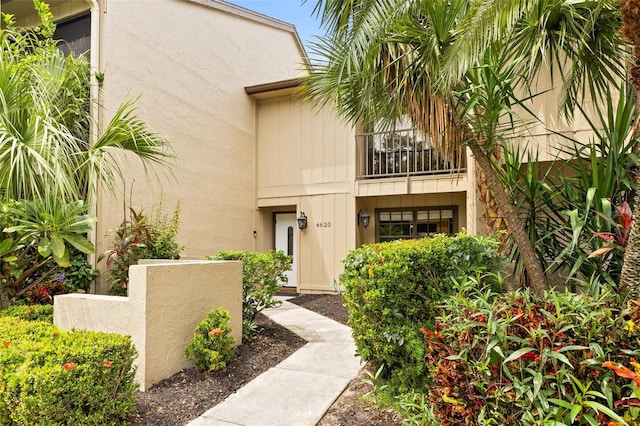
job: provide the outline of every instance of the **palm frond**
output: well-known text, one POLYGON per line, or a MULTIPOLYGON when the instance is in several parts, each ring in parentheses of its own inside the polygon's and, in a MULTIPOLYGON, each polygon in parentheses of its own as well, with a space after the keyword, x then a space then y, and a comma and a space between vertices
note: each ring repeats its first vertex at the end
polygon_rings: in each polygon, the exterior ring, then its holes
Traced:
POLYGON ((137 116, 135 102, 127 102, 118 109, 109 123, 94 145, 89 148, 80 169, 84 177, 89 182, 99 182, 112 192, 117 182, 117 177, 121 176, 121 170, 117 157, 118 153, 127 154, 132 154, 141 161, 144 170, 148 173, 155 173, 158 165, 170 173, 175 157, 171 150, 169 142, 164 138, 150 130, 147 124, 137 116))

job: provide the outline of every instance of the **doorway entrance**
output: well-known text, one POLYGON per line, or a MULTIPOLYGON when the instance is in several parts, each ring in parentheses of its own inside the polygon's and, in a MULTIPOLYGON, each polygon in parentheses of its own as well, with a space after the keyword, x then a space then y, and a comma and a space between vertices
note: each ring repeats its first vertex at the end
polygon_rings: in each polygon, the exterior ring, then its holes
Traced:
POLYGON ((288 279, 288 283, 284 283, 284 287, 297 287, 297 226, 296 213, 275 213, 275 250, 281 250, 292 257, 292 269, 286 273, 288 279))

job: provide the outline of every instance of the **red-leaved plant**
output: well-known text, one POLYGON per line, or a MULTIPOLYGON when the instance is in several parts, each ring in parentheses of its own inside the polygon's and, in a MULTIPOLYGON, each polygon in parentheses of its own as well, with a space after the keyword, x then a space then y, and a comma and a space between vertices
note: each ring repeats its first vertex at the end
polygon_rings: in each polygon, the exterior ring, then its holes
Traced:
POLYGON ((425 364, 428 372, 427 397, 433 412, 443 426, 494 424, 522 425, 543 424, 606 424, 610 421, 624 423, 622 410, 615 411, 614 402, 622 399, 624 382, 601 363, 608 361, 626 364, 640 345, 640 338, 631 331, 606 299, 597 300, 583 295, 549 292, 542 298, 537 298, 526 292, 511 293, 503 296, 464 293, 446 300, 443 313, 437 320, 435 330, 423 330, 426 344, 425 364))
POLYGON ((612 225, 614 232, 596 232, 594 234, 609 243, 602 247, 592 252, 588 257, 591 258, 603 255, 617 248, 621 249, 622 251, 626 248, 633 218, 632 211, 628 203, 625 200, 621 205, 616 207, 617 217, 617 222, 611 218, 601 214, 598 215, 612 225))

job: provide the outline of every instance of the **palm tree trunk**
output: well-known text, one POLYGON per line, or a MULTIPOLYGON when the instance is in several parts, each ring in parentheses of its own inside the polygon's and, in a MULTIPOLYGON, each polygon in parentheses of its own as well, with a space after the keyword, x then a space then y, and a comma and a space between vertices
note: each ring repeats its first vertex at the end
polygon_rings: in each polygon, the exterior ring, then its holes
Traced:
MULTIPOLYGON (((640 194, 639 190, 640 186, 640 171, 635 174, 636 194, 633 212, 633 220, 625 252, 623 265, 620 278, 620 290, 628 289, 632 298, 637 299, 640 295, 640 194)), ((640 93, 640 0, 624 0, 620 2, 620 7, 623 23, 622 33, 633 45, 633 51, 635 58, 635 63, 630 64, 630 73, 631 79, 640 93)), ((640 123, 637 124, 631 137, 636 138, 640 133, 640 123)), ((636 115, 640 110, 640 97, 638 97, 637 102, 636 115)))
POLYGON ((637 188, 640 188, 640 171, 635 174, 636 193, 633 211, 633 219, 624 256, 624 260, 620 278, 619 290, 628 290, 630 295, 633 299, 637 299, 640 295, 640 203, 640 193, 637 188))
POLYGON ((506 189, 493 166, 488 155, 478 143, 468 143, 478 166, 485 175, 488 188, 494 196, 507 224, 507 228, 511 233, 517 246, 523 262, 526 273, 529 279, 529 284, 534 294, 541 297, 547 287, 547 280, 534 248, 529 238, 524 225, 514 208, 507 194, 506 189))

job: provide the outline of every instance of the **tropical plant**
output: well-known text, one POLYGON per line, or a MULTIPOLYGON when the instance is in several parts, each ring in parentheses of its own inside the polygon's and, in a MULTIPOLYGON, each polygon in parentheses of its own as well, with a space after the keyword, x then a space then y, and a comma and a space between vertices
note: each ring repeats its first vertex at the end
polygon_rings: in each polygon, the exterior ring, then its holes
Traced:
MULTIPOLYGON (((500 171, 500 177, 510 193, 512 202, 517 208, 526 224, 530 238, 540 259, 550 259, 549 268, 552 272, 562 272, 567 279, 595 277, 610 288, 616 288, 622 264, 623 244, 619 244, 615 249, 602 249, 602 236, 614 235, 619 228, 615 220, 630 219, 629 214, 620 210, 635 188, 631 173, 639 160, 632 149, 636 141, 631 135, 635 113, 633 95, 624 87, 619 93, 617 103, 610 99, 595 108, 598 120, 587 118, 593 135, 589 141, 583 141, 562 136, 566 143, 559 153, 562 157, 543 165, 529 151, 511 147, 507 142, 503 144, 504 164, 500 171)), ((519 270, 521 260, 518 251, 514 249, 510 253, 519 270)))
POLYGON ((20 298, 35 287, 44 283, 58 270, 58 266, 65 268, 71 265, 70 257, 72 252, 86 254, 93 251, 93 246, 86 237, 96 219, 86 213, 90 206, 80 201, 62 204, 57 200, 48 200, 37 199, 1 204, 0 223, 3 228, 0 246, 0 307, 4 307, 20 298))
POLYGON ((243 308, 242 312, 243 328, 242 335, 244 339, 255 337, 256 333, 255 318, 258 313, 264 309, 279 306, 282 302, 274 298, 283 283, 287 282, 286 272, 290 270, 292 265, 291 256, 286 255, 283 251, 272 250, 267 252, 225 251, 217 253, 214 257, 207 256, 207 260, 240 260, 243 264, 242 284, 243 288, 243 308))
POLYGON ((471 425, 501 424, 520 425, 593 425, 616 421, 625 424, 626 413, 616 404, 625 394, 623 383, 607 368, 608 362, 628 364, 637 358, 639 337, 634 323, 622 319, 614 299, 605 294, 595 298, 573 293, 546 292, 541 299, 526 291, 497 296, 486 290, 473 290, 447 299, 435 330, 423 330, 426 343, 425 361, 428 373, 427 399, 442 425, 464 424, 471 425))
POLYGON ((56 46, 57 41, 52 38, 55 27, 48 6, 38 0, 33 0, 42 23, 30 28, 16 28, 11 15, 3 15, 5 27, 0 34, 0 91, 2 95, 0 106, 0 188, 5 199, 58 199, 65 203, 80 200, 92 201, 97 183, 113 190, 121 170, 116 158, 116 152, 128 152, 140 159, 146 168, 151 165, 168 165, 172 159, 167 140, 152 132, 137 116, 134 102, 126 102, 116 110, 110 122, 104 124, 96 140, 90 143, 89 132, 92 119, 89 106, 92 101, 89 93, 90 69, 86 57, 65 56, 56 46))
POLYGON ((546 64, 564 77, 561 98, 566 116, 570 116, 587 94, 599 99, 608 93, 609 84, 623 73, 619 59, 625 55, 624 45, 619 34, 620 18, 614 1, 587 1, 578 3, 561 0, 521 1, 435 1, 363 0, 347 2, 336 0, 319 0, 315 9, 329 33, 314 45, 312 57, 317 58, 304 89, 308 97, 321 103, 332 103, 342 116, 368 127, 381 121, 391 124, 400 116, 408 115, 417 126, 429 136, 435 148, 445 151, 463 143, 470 148, 504 217, 522 258, 529 282, 538 295, 547 284, 544 272, 526 231, 491 162, 492 153, 498 148, 501 137, 521 130, 522 122, 514 113, 515 105, 526 109, 523 103, 531 97, 532 83, 546 64))
MULTIPOLYGON (((16 200, 21 207, 21 217, 4 232, 11 234, 0 243, 1 270, 3 280, 0 284, 0 307, 15 295, 29 290, 24 285, 35 285, 31 277, 35 271, 43 268, 52 258, 51 269, 69 266, 71 251, 78 250, 84 254, 93 252, 93 246, 85 237, 95 219, 85 213, 94 200, 97 188, 102 187, 113 190, 121 173, 117 158, 118 152, 130 153, 141 160, 145 168, 156 165, 168 166, 173 158, 166 140, 153 132, 137 117, 134 102, 126 102, 116 110, 111 121, 100 126, 102 130, 93 141, 90 137, 90 127, 94 124, 90 104, 97 101, 90 98, 90 67, 86 58, 65 55, 56 47, 57 43, 53 38, 55 27, 49 6, 39 0, 33 1, 42 24, 28 28, 17 28, 11 15, 2 14, 4 26, 0 35, 0 196, 7 205, 16 200)), ((53 272, 38 271, 43 277, 53 272)))
POLYGON ((183 246, 177 243, 176 239, 179 228, 179 221, 180 208, 178 204, 171 217, 167 218, 164 214, 162 204, 160 204, 148 216, 129 207, 129 219, 125 218, 121 224, 115 231, 115 237, 112 248, 99 256, 99 261, 106 258, 106 265, 109 271, 110 293, 117 295, 126 295, 129 278, 129 266, 136 264, 141 259, 179 259, 183 246))

